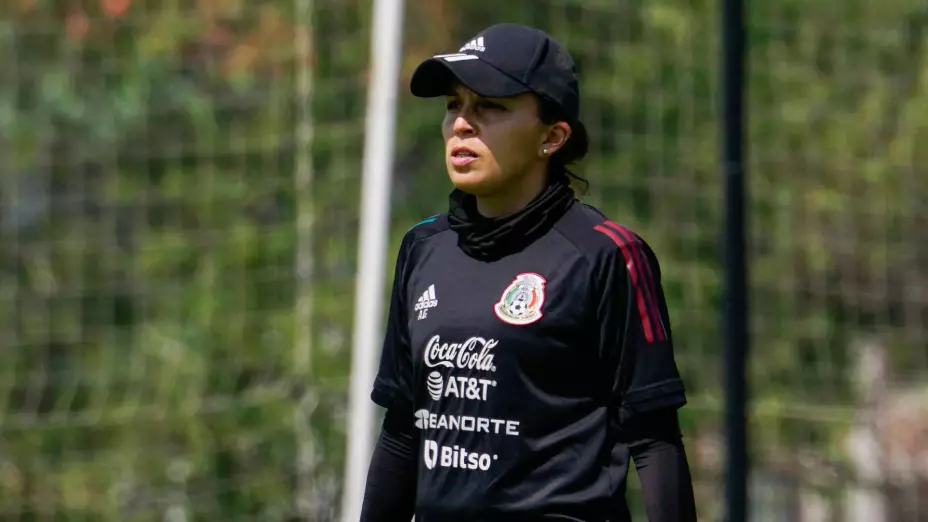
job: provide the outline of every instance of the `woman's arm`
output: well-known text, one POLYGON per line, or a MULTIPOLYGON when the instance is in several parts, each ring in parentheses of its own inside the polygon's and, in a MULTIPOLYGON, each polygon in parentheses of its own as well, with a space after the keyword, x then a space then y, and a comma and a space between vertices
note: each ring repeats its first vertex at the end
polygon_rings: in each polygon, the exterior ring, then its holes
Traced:
POLYGON ((409 416, 401 415, 397 410, 387 410, 379 440, 374 450, 367 478, 366 488, 363 500, 360 522, 409 522, 414 514, 417 476, 417 463, 415 457, 415 440, 408 421, 409 416))
POLYGON ((413 368, 407 328, 406 277, 411 247, 415 237, 408 232, 401 245, 397 258, 387 324, 379 368, 371 394, 372 401, 387 409, 380 436, 375 447, 370 464, 360 518, 362 522, 410 522, 415 506, 417 462, 415 455, 417 440, 412 431, 414 426, 411 422, 414 401, 412 391, 413 368))
POLYGON ((634 423, 634 427, 626 430, 622 440, 628 445, 640 479, 649 522, 696 522, 696 514, 691 475, 678 421, 677 412, 671 409, 663 409, 643 415, 634 423))
POLYGON ((594 276, 599 296, 597 313, 600 327, 600 350, 610 372, 611 400, 620 443, 628 448, 635 463, 643 487, 645 504, 650 522, 691 522, 696 520, 690 473, 676 411, 687 403, 685 391, 675 360, 673 334, 661 281, 660 266, 655 254, 643 239, 632 231, 614 223, 608 222, 596 229, 611 238, 618 248, 599 262, 599 272, 594 276))

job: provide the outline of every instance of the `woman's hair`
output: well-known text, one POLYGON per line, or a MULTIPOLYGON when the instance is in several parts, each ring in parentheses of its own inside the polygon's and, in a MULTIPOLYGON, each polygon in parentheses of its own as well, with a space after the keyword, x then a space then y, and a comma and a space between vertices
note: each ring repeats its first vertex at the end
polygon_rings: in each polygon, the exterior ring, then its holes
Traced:
MULTIPOLYGON (((583 158, 587 154, 586 144, 579 140, 568 138, 567 142, 550 158, 549 169, 549 174, 554 177, 563 177, 583 185, 583 193, 589 189, 589 181, 569 170, 568 165, 583 158)), ((566 121, 559 106, 545 98, 539 97, 539 119, 545 124, 551 124, 561 121, 566 121)))

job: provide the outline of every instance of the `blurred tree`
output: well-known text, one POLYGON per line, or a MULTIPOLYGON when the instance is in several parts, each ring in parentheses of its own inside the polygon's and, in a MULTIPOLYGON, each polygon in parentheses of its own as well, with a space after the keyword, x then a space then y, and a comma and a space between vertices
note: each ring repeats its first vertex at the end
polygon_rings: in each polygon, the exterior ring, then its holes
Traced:
MULTIPOLYGON (((0 405, 0 517, 122 521, 162 520, 170 510, 183 510, 190 520, 284 520, 296 516, 299 439, 314 438, 312 520, 332 520, 341 473, 365 99, 369 50, 370 1, 315 0, 311 34, 293 1, 16 0, 0 8, 0 54, 8 80, 0 83, 0 405), (297 214, 308 200, 314 213, 311 365, 295 365, 297 214), (312 193, 296 192, 299 115, 312 116, 312 193), (305 112, 297 74, 311 70, 313 99, 305 112), (311 401, 310 434, 294 430, 293 415, 311 401)), ((830 496, 842 485, 824 471, 845 459, 841 448, 857 400, 851 380, 855 341, 876 335, 884 343, 895 378, 925 380, 928 280, 926 151, 918 146, 928 138, 928 11, 919 0, 805 2, 786 0, 751 9, 750 127, 751 187, 754 443, 762 475, 776 482, 786 468, 830 496)), ((395 182, 393 251, 410 223, 444 209, 450 187, 441 165, 441 103, 411 99, 404 88, 415 65, 433 52, 452 50, 484 25, 509 19, 545 27, 572 50, 583 76, 585 120, 593 138, 593 152, 578 170, 594 183, 586 199, 642 233, 658 252, 691 399, 684 420, 702 480, 706 519, 712 519, 720 497, 716 487, 721 338, 718 330, 720 197, 718 154, 718 25, 715 3, 706 0, 461 2, 449 0, 409 0, 395 182)))

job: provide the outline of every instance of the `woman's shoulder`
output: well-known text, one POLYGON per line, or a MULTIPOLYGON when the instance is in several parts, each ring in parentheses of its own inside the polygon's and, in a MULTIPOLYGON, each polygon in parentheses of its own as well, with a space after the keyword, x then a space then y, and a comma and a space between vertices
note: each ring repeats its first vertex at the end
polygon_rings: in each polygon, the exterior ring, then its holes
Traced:
POLYGON ((619 254, 620 259, 626 251, 645 250, 650 252, 650 248, 644 238, 629 226, 613 220, 598 208, 578 201, 558 224, 557 228, 566 239, 571 242, 587 256, 591 258, 607 259, 619 254))
POLYGON ((410 227, 406 232, 403 239, 404 246, 411 247, 414 243, 428 238, 444 231, 450 230, 447 214, 443 213, 430 216, 418 222, 410 227))

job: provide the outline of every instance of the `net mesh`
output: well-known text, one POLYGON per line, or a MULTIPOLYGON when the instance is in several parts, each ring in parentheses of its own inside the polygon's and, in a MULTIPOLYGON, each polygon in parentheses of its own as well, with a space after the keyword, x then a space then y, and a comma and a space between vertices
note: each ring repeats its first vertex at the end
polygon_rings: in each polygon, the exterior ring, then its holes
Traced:
POLYGON ((0 512, 6 520, 242 520, 332 520, 338 494, 348 326, 357 204, 347 195, 356 179, 363 109, 347 100, 362 98, 365 60, 364 6, 336 2, 132 1, 74 2, 14 2, 5 4, 2 26, 5 78, 2 95, 3 221, 0 322, 4 348, 0 358, 0 512), (327 28, 326 40, 312 33, 314 23, 327 28), (323 82, 314 71, 327 71, 323 82))
MULTIPOLYGON (((0 328, 0 517, 7 520, 196 521, 203 520, 335 520, 341 483, 371 15, 371 2, 356 0, 12 0, 0 11, 0 328)), ((777 1, 750 5, 749 104, 752 361, 752 521, 928 521, 928 506, 918 504, 928 476, 928 212, 928 152, 919 146, 928 139, 928 11, 920 0, 777 1)), ((592 138, 591 154, 577 171, 592 181, 585 199, 644 236, 659 254, 690 405, 681 413, 703 520, 721 520, 722 433, 719 231, 722 225, 719 156, 719 20, 717 3, 706 0, 516 0, 505 2, 407 0, 402 82, 420 60, 440 50, 453 50, 482 27, 506 19, 544 27, 571 50, 583 75, 585 121, 592 138)), ((391 252, 408 226, 443 209, 449 188, 441 166, 440 103, 412 99, 400 91, 391 252)), ((640 514, 640 493, 634 480, 629 499, 640 514)))

